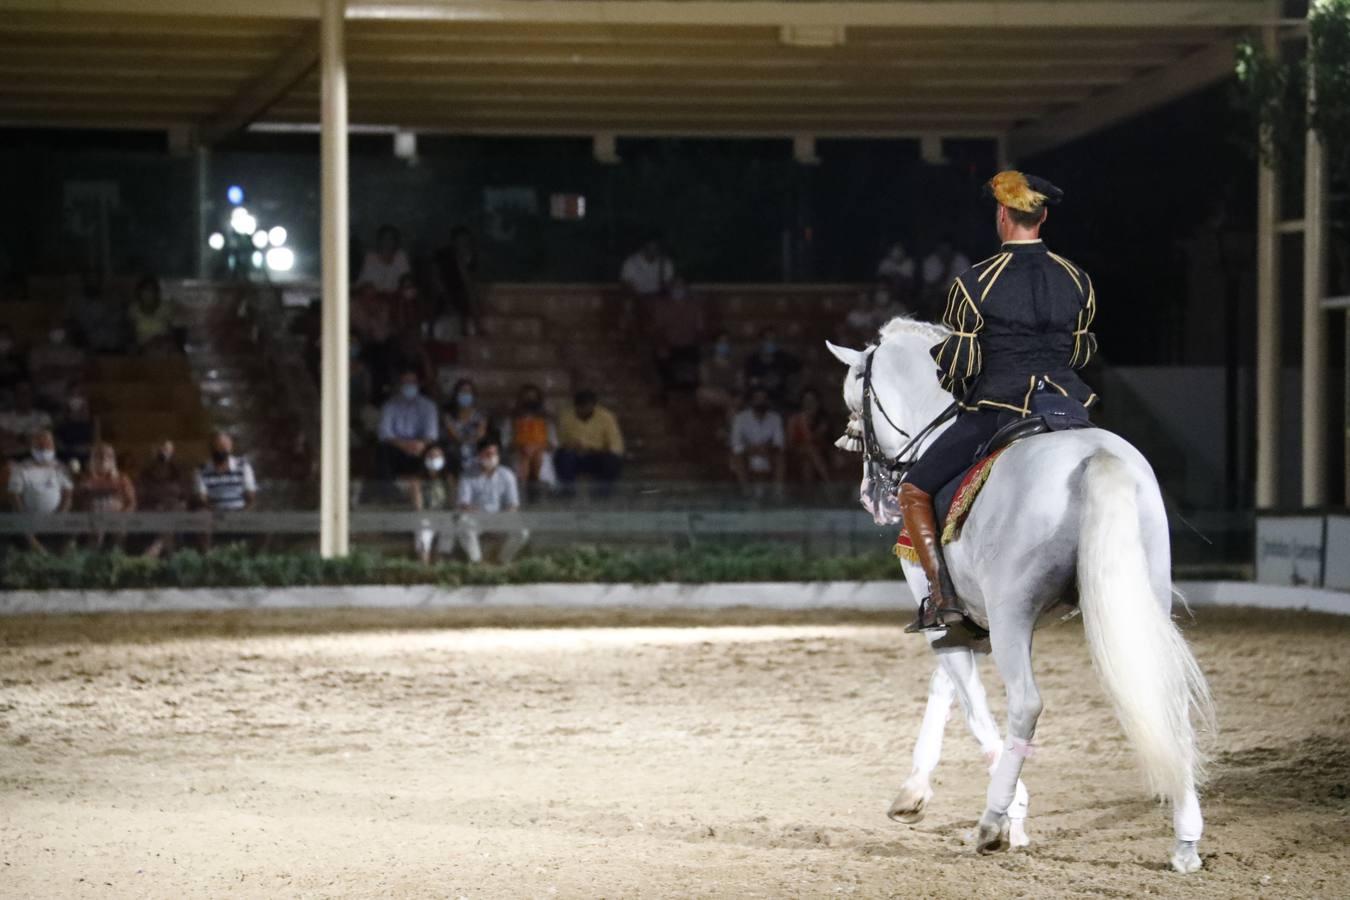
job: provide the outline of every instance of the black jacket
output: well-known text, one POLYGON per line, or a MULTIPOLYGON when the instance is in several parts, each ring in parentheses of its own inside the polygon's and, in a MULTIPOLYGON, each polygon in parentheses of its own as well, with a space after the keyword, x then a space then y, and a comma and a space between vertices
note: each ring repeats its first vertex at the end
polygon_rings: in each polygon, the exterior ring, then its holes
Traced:
POLYGON ((975 265, 957 277, 951 286, 943 322, 953 333, 931 350, 944 389, 952 392, 965 410, 993 409, 1027 415, 1031 394, 1039 384, 1091 406, 1097 396, 1074 372, 1087 364, 1096 349, 1096 338, 1089 329, 1096 312, 1095 292, 1088 274, 1073 263, 1049 251, 1041 241, 1006 243, 998 254, 975 265))

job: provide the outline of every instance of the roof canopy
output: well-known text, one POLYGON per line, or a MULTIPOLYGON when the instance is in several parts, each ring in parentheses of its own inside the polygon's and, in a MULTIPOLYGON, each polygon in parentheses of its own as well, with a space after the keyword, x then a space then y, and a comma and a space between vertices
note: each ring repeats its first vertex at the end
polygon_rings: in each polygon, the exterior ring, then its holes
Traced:
MULTIPOLYGON (((1026 155, 1099 128, 1230 74, 1234 38, 1240 29, 1273 16, 1268 0, 1216 2, 1117 0, 894 2, 759 2, 755 0, 464 0, 460 2, 349 2, 347 50, 352 125, 465 134, 507 134, 875 137, 932 135, 1007 138, 1010 157, 1026 155)), ((317 0, 0 0, 0 125, 46 127, 189 128, 209 143, 252 123, 306 126, 318 123, 317 0)))

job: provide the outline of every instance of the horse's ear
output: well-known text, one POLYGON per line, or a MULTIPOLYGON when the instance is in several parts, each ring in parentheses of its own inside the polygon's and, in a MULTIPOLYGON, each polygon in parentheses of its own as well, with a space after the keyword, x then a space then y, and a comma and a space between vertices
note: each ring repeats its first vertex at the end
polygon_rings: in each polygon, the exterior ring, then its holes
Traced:
POLYGON ((827 340, 825 343, 832 355, 847 366, 852 367, 863 365, 866 356, 865 352, 837 345, 827 340))

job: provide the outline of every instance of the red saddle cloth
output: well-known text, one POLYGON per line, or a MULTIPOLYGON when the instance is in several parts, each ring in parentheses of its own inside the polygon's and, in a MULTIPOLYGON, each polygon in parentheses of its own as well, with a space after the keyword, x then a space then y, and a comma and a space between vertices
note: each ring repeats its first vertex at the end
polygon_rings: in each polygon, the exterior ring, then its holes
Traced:
MULTIPOLYGON (((963 474, 944 515, 940 514, 939 518, 943 523, 941 544, 946 545, 958 539, 963 525, 975 500, 985 484, 996 460, 1008 448, 1005 446, 979 461, 963 474)), ((897 539, 894 550, 896 557, 913 562, 919 562, 917 552, 906 530, 902 527, 897 539)))

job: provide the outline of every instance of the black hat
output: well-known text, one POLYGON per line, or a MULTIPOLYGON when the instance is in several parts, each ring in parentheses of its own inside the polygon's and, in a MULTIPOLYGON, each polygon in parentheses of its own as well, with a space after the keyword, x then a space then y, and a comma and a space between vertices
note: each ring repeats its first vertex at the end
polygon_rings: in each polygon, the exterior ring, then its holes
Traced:
POLYGON ((1038 176, 1025 174, 1014 170, 1008 170, 999 173, 984 185, 984 193, 1005 206, 1025 212, 1032 213, 1039 211, 1043 206, 1057 204, 1063 197, 1063 191, 1048 181, 1038 176))

